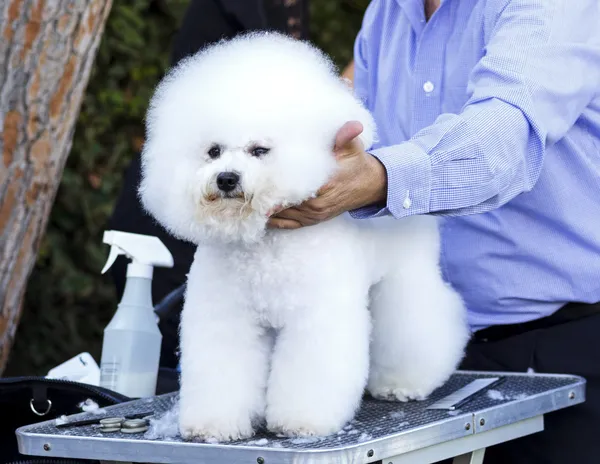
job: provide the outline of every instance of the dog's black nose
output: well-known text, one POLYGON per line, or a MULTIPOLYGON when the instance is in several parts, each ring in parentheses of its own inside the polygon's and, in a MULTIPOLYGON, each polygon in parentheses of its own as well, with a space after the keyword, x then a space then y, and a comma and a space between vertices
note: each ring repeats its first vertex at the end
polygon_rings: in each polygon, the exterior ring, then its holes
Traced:
POLYGON ((223 172, 218 175, 216 180, 218 188, 222 191, 226 192, 230 192, 234 190, 238 184, 240 179, 239 175, 233 172, 223 172))

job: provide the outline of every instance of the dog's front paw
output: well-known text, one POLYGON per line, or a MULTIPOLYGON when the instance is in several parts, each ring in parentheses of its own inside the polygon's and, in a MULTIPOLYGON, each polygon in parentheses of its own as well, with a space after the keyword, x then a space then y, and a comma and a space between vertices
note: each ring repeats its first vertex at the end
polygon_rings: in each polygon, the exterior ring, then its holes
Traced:
POLYGON ((438 376, 419 375, 418 377, 412 378, 407 375, 396 374, 377 368, 372 368, 367 387, 368 391, 373 398, 389 401, 398 401, 405 402, 413 400, 421 401, 427 399, 432 392, 443 384, 443 379, 438 376))
POLYGON ((180 433, 183 439, 188 441, 215 442, 225 442, 249 438, 254 435, 254 431, 249 421, 243 424, 226 424, 221 421, 213 421, 209 423, 201 421, 189 421, 181 420, 179 425, 180 433))
POLYGON ((225 442, 249 438, 254 435, 254 431, 251 418, 247 415, 241 414, 232 414, 227 412, 224 407, 221 411, 215 410, 211 415, 208 410, 204 410, 197 408, 181 408, 179 422, 179 430, 183 439, 191 441, 216 442, 225 442))
POLYGON ((224 427, 219 425, 189 424, 180 423, 180 433, 183 439, 187 441, 196 441, 210 443, 219 443, 245 439, 253 436, 254 432, 251 427, 249 428, 224 427))
POLYGON ((326 408, 320 409, 294 409, 293 407, 271 408, 267 409, 267 428, 273 433, 289 437, 321 437, 334 434, 340 430, 344 425, 347 419, 346 414, 342 416, 337 412, 332 411, 329 414, 326 408))
POLYGON ((426 399, 431 392, 425 389, 417 389, 409 388, 398 385, 391 384, 389 385, 371 385, 367 388, 370 394, 373 398, 386 401, 394 401, 407 402, 413 400, 421 401, 426 399))
POLYGON ((324 418, 320 420, 307 421, 289 419, 291 420, 278 420, 271 418, 267 423, 268 430, 280 436, 291 437, 322 437, 334 434, 342 428, 343 424, 338 424, 324 418))

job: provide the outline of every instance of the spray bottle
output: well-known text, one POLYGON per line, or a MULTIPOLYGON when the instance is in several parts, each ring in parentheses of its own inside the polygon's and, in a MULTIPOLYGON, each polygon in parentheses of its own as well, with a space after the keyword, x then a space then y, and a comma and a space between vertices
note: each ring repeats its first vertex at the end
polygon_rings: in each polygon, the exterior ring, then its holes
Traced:
POLYGON ((163 243, 156 237, 117 231, 105 231, 103 241, 111 246, 110 254, 102 272, 104 274, 121 254, 132 260, 127 266, 127 278, 123 295, 114 316, 104 331, 101 361, 100 386, 133 398, 147 397, 155 395, 162 339, 152 301, 151 286, 154 266, 173 267, 173 257, 163 243))

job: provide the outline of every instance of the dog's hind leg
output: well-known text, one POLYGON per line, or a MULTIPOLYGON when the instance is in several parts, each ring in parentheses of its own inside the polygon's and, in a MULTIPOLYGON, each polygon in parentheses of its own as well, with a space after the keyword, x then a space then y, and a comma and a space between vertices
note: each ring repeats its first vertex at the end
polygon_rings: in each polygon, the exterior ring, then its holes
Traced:
POLYGON ((236 288, 236 280, 222 275, 216 276, 218 264, 198 266, 195 261, 190 272, 186 299, 182 315, 181 332, 181 354, 180 431, 184 438, 214 439, 224 441, 245 438, 254 435, 253 425, 256 420, 264 418, 265 396, 270 343, 268 335, 257 324, 241 289, 236 288))
POLYGON ((307 304, 306 311, 302 311, 281 331, 274 349, 271 372, 268 384, 266 417, 269 430, 291 436, 322 436, 334 433, 341 429, 347 421, 352 419, 361 401, 368 375, 369 315, 367 308, 366 288, 363 294, 344 284, 346 280, 341 276, 337 287, 312 288, 311 295, 319 294, 307 304))
POLYGON ((439 234, 435 219, 427 216, 406 219, 396 235, 391 237, 390 255, 391 263, 389 274, 371 290, 371 310, 373 322, 371 349, 371 363, 368 390, 375 398, 400 400, 423 399, 444 383, 454 371, 462 358, 469 335, 464 306, 458 294, 443 281, 439 268, 439 234))

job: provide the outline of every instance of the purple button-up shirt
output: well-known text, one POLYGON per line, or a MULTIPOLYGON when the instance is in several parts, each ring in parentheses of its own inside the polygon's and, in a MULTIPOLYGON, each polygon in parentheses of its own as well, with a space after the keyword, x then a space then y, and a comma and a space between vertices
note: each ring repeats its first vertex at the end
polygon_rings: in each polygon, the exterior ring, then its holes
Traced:
POLYGON ((600 4, 599 0, 445 0, 429 21, 425 20, 423 0, 372 0, 355 44, 355 89, 375 117, 379 130, 379 141, 369 151, 386 166, 388 177, 388 200, 385 209, 365 208, 351 212, 356 219, 390 214, 399 219, 413 214, 432 214, 441 217, 441 266, 445 278, 464 296, 472 329, 527 321, 550 314, 567 302, 600 302, 600 4))

